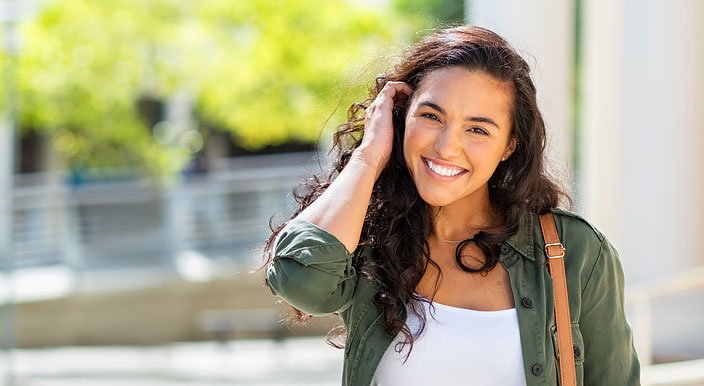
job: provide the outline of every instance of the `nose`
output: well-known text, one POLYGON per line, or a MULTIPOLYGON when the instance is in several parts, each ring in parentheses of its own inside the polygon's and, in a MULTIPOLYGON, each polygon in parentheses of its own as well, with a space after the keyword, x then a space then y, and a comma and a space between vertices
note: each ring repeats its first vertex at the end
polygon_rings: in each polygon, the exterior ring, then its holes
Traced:
POLYGON ((451 127, 445 126, 440 132, 436 138, 433 147, 438 157, 445 159, 451 159, 460 155, 461 149, 461 140, 457 136, 457 130, 455 130, 451 127))

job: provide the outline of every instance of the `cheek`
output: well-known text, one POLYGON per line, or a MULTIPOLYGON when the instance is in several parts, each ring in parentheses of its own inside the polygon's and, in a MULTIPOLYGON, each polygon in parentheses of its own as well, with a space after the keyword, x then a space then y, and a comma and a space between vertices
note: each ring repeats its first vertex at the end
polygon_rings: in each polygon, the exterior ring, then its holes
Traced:
POLYGON ((405 133, 404 140, 404 147, 403 151, 406 164, 411 175, 415 175, 414 171, 419 172, 418 168, 422 167, 419 156, 430 146, 432 146, 432 138, 428 137, 428 132, 416 127, 408 127, 405 133))
POLYGON ((411 155, 420 151, 430 143, 432 144, 433 140, 429 134, 429 131, 424 129, 418 125, 411 124, 406 126, 406 129, 404 137, 404 153, 411 155))
POLYGON ((403 140, 403 152, 406 163, 410 166, 409 162, 414 155, 418 150, 418 131, 411 125, 407 122, 403 140))

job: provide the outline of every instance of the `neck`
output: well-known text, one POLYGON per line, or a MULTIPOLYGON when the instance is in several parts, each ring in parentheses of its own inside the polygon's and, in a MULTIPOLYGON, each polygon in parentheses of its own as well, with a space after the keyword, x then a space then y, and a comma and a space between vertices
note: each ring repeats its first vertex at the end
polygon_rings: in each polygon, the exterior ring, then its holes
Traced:
POLYGON ((490 201, 488 195, 488 187, 462 199, 444 207, 431 207, 433 226, 432 234, 441 239, 456 241, 472 237, 481 230, 484 229, 498 226, 502 222, 498 212, 490 201))

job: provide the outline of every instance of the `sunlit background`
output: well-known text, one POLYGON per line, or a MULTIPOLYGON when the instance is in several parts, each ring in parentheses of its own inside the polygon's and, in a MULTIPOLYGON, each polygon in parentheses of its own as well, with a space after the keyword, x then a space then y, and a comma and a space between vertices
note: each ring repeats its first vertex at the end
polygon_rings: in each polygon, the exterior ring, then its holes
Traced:
POLYGON ((384 1, 152 0, 0 0, 0 385, 340 385, 343 353, 325 344, 325 332, 340 321, 335 317, 315 318, 306 325, 285 325, 286 310, 261 283, 261 246, 269 234, 269 218, 278 226, 293 212, 292 190, 301 179, 327 165, 331 131, 343 120, 347 106, 363 97, 374 75, 384 70, 404 48, 437 27, 469 23, 489 27, 508 39, 532 64, 541 106, 548 122, 551 170, 575 196, 575 208, 606 234, 618 250, 625 270, 627 311, 643 368, 643 385, 704 385, 704 253, 699 243, 704 233, 704 95, 704 2, 697 0, 388 0, 384 1))

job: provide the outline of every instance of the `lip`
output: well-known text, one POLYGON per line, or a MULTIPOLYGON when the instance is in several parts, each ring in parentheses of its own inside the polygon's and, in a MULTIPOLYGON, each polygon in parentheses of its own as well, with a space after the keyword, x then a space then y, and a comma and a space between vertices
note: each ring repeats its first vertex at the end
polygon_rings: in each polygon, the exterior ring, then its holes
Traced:
POLYGON ((435 160, 431 158, 421 157, 424 168, 429 175, 436 180, 443 182, 449 182, 454 181, 460 178, 466 174, 468 174, 468 170, 463 168, 464 172, 454 176, 445 176, 435 173, 428 165, 425 159, 428 159, 434 163, 436 163, 439 165, 459 168, 458 166, 450 164, 440 162, 436 162, 435 160))
POLYGON ((466 170, 467 169, 457 165, 441 161, 438 160, 433 158, 421 156, 422 159, 427 159, 438 165, 447 167, 458 168, 466 170))

